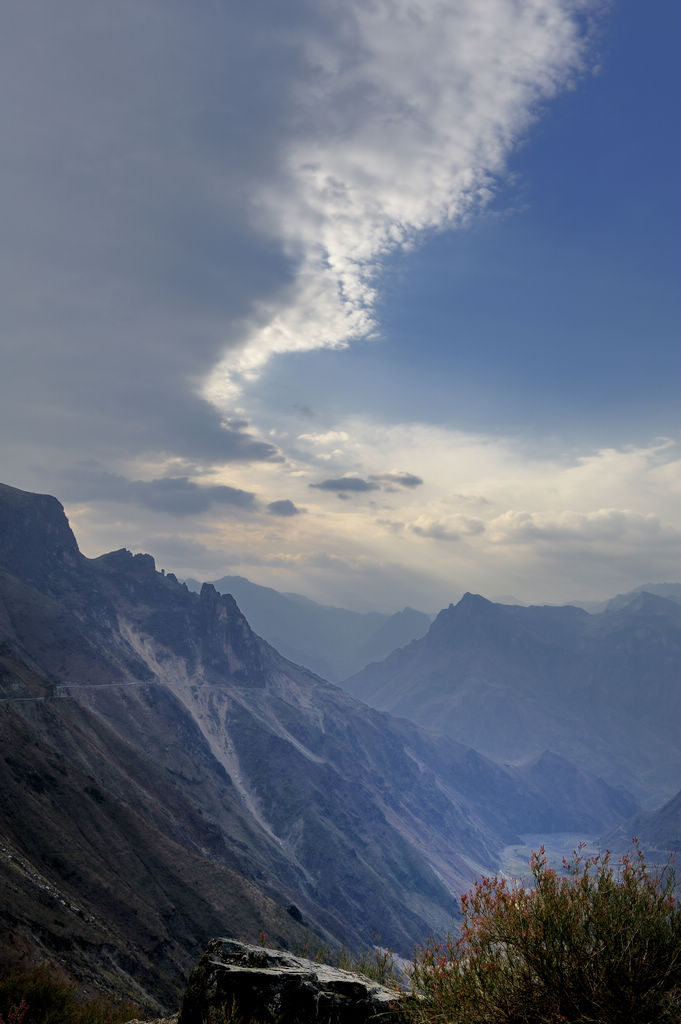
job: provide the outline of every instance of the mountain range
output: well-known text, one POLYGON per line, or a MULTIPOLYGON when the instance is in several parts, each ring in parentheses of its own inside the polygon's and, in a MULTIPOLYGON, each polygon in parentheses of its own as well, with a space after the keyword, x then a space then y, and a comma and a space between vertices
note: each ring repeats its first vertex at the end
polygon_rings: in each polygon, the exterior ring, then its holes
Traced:
POLYGON ((642 591, 596 615, 575 607, 521 607, 496 604, 472 593, 440 612, 427 633, 378 663, 369 665, 342 685, 374 706, 440 731, 502 762, 522 763, 549 750, 612 783, 627 786, 650 810, 675 795, 681 777, 681 604, 676 599, 642 591))
POLYGON ((226 934, 252 941, 265 931, 272 943, 285 947, 343 942, 360 949, 376 940, 409 956, 415 943, 452 928, 459 894, 481 870, 495 870, 502 847, 523 831, 608 830, 638 811, 631 795, 548 752, 517 768, 497 764, 469 746, 374 709, 282 655, 254 632, 233 598, 206 584, 198 594, 156 568, 152 557, 121 549, 91 560, 82 556, 58 500, 0 485, 0 788, 0 967, 45 960, 91 988, 125 994, 145 1007, 172 1007, 197 952, 213 934, 226 934))
MULTIPOLYGON (((408 607, 394 614, 375 612, 362 613, 343 608, 320 604, 296 593, 281 593, 271 588, 258 585, 240 576, 225 576, 211 582, 218 592, 232 595, 254 630, 291 661, 304 665, 325 679, 337 682, 357 672, 369 662, 382 660, 394 650, 425 634, 432 621, 432 616, 408 607)), ((193 579, 185 579, 187 587, 199 593, 202 583, 193 579)))

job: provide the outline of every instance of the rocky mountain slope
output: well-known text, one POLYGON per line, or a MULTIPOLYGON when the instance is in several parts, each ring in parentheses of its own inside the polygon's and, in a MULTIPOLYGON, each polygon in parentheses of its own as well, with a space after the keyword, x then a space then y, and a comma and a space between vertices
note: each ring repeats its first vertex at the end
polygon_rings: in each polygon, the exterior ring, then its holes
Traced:
POLYGON ((457 895, 479 869, 494 869, 502 846, 523 830, 611 827, 637 810, 630 797, 578 772, 570 790, 548 791, 544 773, 503 768, 463 745, 370 709, 338 688, 288 661, 253 632, 234 601, 206 584, 198 595, 156 569, 152 557, 121 550, 90 560, 81 555, 58 500, 0 485, 0 872, 0 965, 45 958, 91 986, 118 991, 146 1006, 173 1006, 196 953, 211 936, 227 933, 253 942, 263 930, 280 947, 320 941, 367 947, 375 938, 409 956, 415 943, 451 927, 457 895))
POLYGON ((517 607, 495 604, 471 593, 439 614, 427 635, 350 678, 344 685, 373 706, 438 729, 501 761, 520 762, 550 750, 615 784, 622 782, 653 808, 677 790, 681 769, 681 606, 676 601, 643 592, 622 607, 591 616, 577 607, 517 607))
MULTIPOLYGON (((336 682, 361 669, 369 662, 383 659, 394 650, 425 634, 433 620, 424 613, 408 607, 392 615, 377 612, 361 613, 338 607, 323 605, 295 593, 281 593, 273 589, 255 584, 241 576, 226 576, 212 582, 219 593, 232 595, 254 630, 291 661, 305 666, 324 678, 336 682)), ((192 578, 184 582, 193 590, 200 592, 201 584, 192 578)))
POLYGON ((678 875, 678 855, 681 850, 681 790, 660 808, 654 811, 641 812, 629 820, 613 829, 605 838, 608 847, 619 852, 630 849, 632 837, 636 836, 648 860, 664 865, 672 854, 678 875))

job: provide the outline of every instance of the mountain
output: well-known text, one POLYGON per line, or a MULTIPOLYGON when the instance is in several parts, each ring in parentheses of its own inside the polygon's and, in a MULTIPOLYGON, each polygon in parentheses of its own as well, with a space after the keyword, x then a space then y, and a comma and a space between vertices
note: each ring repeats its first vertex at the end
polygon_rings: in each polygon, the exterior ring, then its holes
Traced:
POLYGON ((253 941, 264 931, 278 947, 340 941, 361 949, 379 940, 406 955, 429 935, 450 929, 458 895, 478 871, 495 869, 502 847, 524 831, 609 828, 637 810, 631 798, 602 784, 594 803, 580 789, 598 784, 582 775, 568 792, 547 792, 529 771, 498 766, 467 746, 367 707, 338 688, 286 659, 253 632, 234 600, 206 584, 197 595, 170 575, 157 571, 151 556, 119 550, 91 560, 81 554, 58 500, 0 485, 0 873, 0 967, 46 959, 89 987, 123 993, 146 1007, 172 1007, 199 949, 216 933, 253 941))
POLYGON ((641 812, 627 821, 619 825, 608 834, 605 840, 609 849, 620 852, 630 849, 634 836, 638 839, 648 860, 660 864, 665 864, 671 854, 676 858, 681 850, 681 790, 660 808, 651 812, 641 812))
MULTIPOLYGON (((619 594, 614 597, 600 600, 573 600, 568 603, 572 606, 578 607, 591 614, 595 614, 609 610, 616 610, 625 606, 641 593, 646 592, 681 602, 681 583, 648 583, 639 586, 630 591, 623 594, 619 594)), ((520 605, 524 602, 504 597, 492 597, 495 603, 520 605)))
MULTIPOLYGON (((292 662, 306 666, 323 678, 336 682, 358 671, 370 661, 382 659, 395 649, 426 633, 432 620, 424 613, 408 607, 392 615, 377 612, 361 613, 342 608, 320 604, 298 594, 284 593, 255 584, 240 576, 226 576, 212 582, 219 593, 233 596, 254 630, 292 662)), ((199 593, 202 584, 192 579, 186 579, 187 586, 199 593)))
POLYGON ((624 607, 632 601, 642 593, 647 592, 676 602, 681 604, 681 583, 648 583, 640 586, 631 591, 624 594, 618 594, 607 603, 606 610, 611 611, 615 611, 624 607))
POLYGON ((414 641, 380 663, 369 665, 343 685, 376 707, 438 729, 496 759, 510 763, 536 757, 548 749, 616 785, 622 783, 652 807, 671 796, 681 777, 681 675, 681 604, 643 591, 622 607, 591 616, 577 607, 515 607, 496 604, 471 594, 440 612, 426 636, 414 641))

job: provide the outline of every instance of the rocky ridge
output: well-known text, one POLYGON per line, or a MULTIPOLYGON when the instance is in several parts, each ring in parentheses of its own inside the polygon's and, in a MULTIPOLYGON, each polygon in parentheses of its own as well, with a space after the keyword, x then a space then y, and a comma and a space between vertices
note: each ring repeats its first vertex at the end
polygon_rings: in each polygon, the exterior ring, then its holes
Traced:
MULTIPOLYGON (((122 994, 150 1010, 172 1007, 198 951, 210 936, 228 931, 249 942, 265 931, 284 949, 310 940, 367 949, 376 939, 409 957, 415 943, 451 927, 457 896, 480 870, 494 870, 502 847, 520 832, 553 827, 562 810, 575 821, 574 794, 547 793, 516 770, 495 764, 468 747, 373 710, 286 658, 253 633, 234 600, 206 584, 198 595, 156 568, 152 557, 121 550, 90 560, 81 555, 58 500, 0 487, 0 788, 0 926, 2 967, 46 960, 94 990, 122 994)), ((606 788, 601 808, 604 827, 634 813, 636 805, 606 788)))

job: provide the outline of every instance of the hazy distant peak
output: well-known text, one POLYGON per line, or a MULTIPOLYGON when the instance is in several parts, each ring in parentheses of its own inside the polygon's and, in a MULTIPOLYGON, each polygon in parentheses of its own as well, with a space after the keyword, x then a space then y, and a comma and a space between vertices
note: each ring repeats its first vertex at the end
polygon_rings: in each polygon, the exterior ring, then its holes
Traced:
POLYGON ((617 595, 607 603, 605 610, 609 612, 621 609, 635 601, 643 592, 655 597, 681 604, 681 583, 646 583, 626 593, 617 595))
POLYGON ((574 763, 570 761, 549 749, 545 749, 542 753, 527 762, 527 768, 555 768, 559 766, 565 766, 568 770, 572 771, 576 770, 574 763))
MULTIPOLYGON (((383 659, 396 649, 425 634, 433 617, 409 607, 393 614, 378 612, 362 612, 320 603, 302 595, 289 592, 282 593, 272 588, 253 583, 243 576, 229 575, 213 581, 213 585, 220 593, 232 595, 256 633, 296 664, 307 666, 320 676, 336 682, 359 670, 367 663, 383 659)), ((186 579, 187 586, 198 592, 202 587, 196 580, 186 579)))
POLYGON ((406 619, 410 619, 414 617, 427 617, 424 612, 422 612, 410 606, 406 606, 401 610, 396 612, 391 616, 389 621, 397 622, 406 619))
POLYGON ((458 606, 464 606, 481 607, 490 606, 495 602, 493 602, 479 594, 470 592, 466 592, 462 597, 458 603, 458 606))
POLYGON ((459 617, 463 614, 467 615, 471 614, 475 615, 484 610, 488 610, 497 607, 494 603, 478 594, 466 592, 456 604, 451 603, 439 612, 435 620, 434 625, 439 621, 448 621, 459 617))
POLYGON ((493 603, 480 595, 470 592, 466 592, 462 596, 456 603, 450 602, 448 606, 439 612, 437 616, 451 612, 457 609, 479 606, 489 605, 493 603))
POLYGON ((625 604, 608 608, 603 615, 619 615, 625 619, 645 614, 668 618, 670 616, 680 617, 679 609, 681 602, 656 594, 643 590, 633 595, 625 604))

